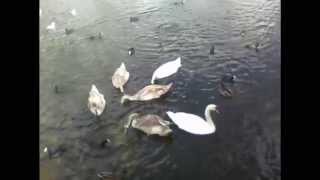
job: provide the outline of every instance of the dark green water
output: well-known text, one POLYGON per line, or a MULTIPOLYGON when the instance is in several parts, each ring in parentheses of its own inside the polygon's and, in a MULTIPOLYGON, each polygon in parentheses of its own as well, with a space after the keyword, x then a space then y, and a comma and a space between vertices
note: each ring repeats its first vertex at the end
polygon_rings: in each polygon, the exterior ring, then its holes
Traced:
POLYGON ((251 180, 280 179, 280 120, 280 68, 281 64, 280 19, 280 0, 187 0, 182 6, 168 0, 68 0, 40 0, 42 15, 40 19, 40 173, 42 180, 55 179, 87 180, 98 179, 97 173, 104 171, 111 171, 118 179, 143 180, 147 179, 160 180, 166 179, 189 180, 251 180), (171 138, 148 137, 132 128, 126 137, 123 132, 123 126, 129 114, 134 112, 155 113, 169 120, 165 113, 167 110, 180 111, 196 114, 203 117, 206 105, 212 103, 218 105, 221 113, 215 117, 216 133, 205 136, 192 135, 173 126, 174 133, 171 138), (153 72, 157 67, 165 62, 176 59, 179 55, 182 60, 182 66, 177 74, 158 82, 162 84, 173 82, 175 87, 165 98, 151 102, 137 103, 133 102, 124 106, 119 103, 121 96, 120 92, 112 87, 111 80, 112 75, 121 62, 125 62, 131 77, 124 90, 129 94, 134 93, 149 83, 153 72), (88 93, 93 82, 106 97, 107 107, 98 122, 87 109, 88 93), (240 80, 234 84, 235 96, 230 99, 220 96, 216 88, 222 75, 229 73, 236 75, 240 80), (51 149, 61 148, 65 150, 50 160, 44 150, 45 146, 51 149), (47 32, 46 28, 52 21, 56 21, 56 32, 47 32), (105 36, 101 39, 91 40, 87 38, 100 32, 105 36), (208 56, 211 44, 215 45, 215 56, 208 56), (103 148, 99 145, 108 137, 112 142, 103 148), (133 46, 136 50, 135 56, 129 56, 127 50, 133 46), (67 12, 75 7, 78 15, 74 17, 67 12), (64 28, 73 28, 74 32, 66 36, 64 28), (130 16, 139 18, 138 22, 130 22, 130 16), (253 47, 257 41, 260 45, 257 52, 253 47), (55 94, 55 86, 59 88, 55 94))

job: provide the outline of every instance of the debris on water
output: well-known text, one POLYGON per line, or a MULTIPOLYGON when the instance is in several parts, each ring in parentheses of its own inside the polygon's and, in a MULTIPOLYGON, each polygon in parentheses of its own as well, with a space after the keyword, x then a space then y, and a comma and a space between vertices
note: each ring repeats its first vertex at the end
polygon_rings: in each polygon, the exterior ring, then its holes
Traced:
POLYGON ((130 22, 135 22, 139 21, 139 18, 137 17, 130 17, 130 22))
POLYGON ((55 22, 50 22, 52 23, 45 28, 48 30, 50 30, 55 31, 56 29, 56 27, 55 22))
POLYGON ((65 31, 66 35, 69 35, 74 32, 74 29, 70 28, 69 30, 69 28, 65 28, 65 31))
POLYGON ((210 49, 210 50, 209 54, 212 55, 214 55, 214 52, 215 48, 213 44, 210 49))
POLYGON ((56 148, 47 148, 48 156, 49 154, 49 159, 52 159, 57 158, 61 156, 67 151, 67 148, 65 146, 61 145, 56 148))
POLYGON ((107 171, 103 171, 105 172, 101 172, 97 174, 98 177, 103 180, 116 180, 117 178, 112 174, 114 173, 107 171))
POLYGON ((72 9, 70 12, 71 15, 76 16, 77 14, 76 9, 72 9))
POLYGON ((129 48, 128 50, 128 54, 131 56, 135 54, 135 49, 133 48, 129 48))

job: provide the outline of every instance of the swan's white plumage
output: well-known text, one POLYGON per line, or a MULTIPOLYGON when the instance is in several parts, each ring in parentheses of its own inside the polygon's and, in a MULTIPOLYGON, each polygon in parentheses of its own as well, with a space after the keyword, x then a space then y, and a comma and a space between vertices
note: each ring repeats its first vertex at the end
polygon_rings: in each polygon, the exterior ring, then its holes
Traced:
POLYGON ((202 135, 214 133, 216 129, 215 126, 210 125, 202 118, 196 115, 187 113, 181 112, 174 113, 170 111, 168 111, 167 114, 170 118, 179 128, 184 130, 190 133, 195 134, 202 135))
POLYGON ((45 28, 48 30, 56 30, 55 22, 51 22, 52 23, 45 28))
POLYGON ((181 59, 179 56, 176 60, 168 62, 164 64, 163 64, 157 68, 154 72, 151 80, 151 84, 154 84, 154 80, 164 78, 169 76, 177 72, 178 70, 181 66, 181 59))
POLYGON ((126 69, 125 64, 122 62, 119 68, 118 67, 112 77, 112 83, 114 87, 119 88, 120 88, 120 89, 122 93, 124 92, 123 87, 127 82, 129 80, 130 74, 126 69))
POLYGON ((92 85, 89 94, 88 103, 88 107, 89 109, 94 115, 99 116, 101 115, 105 108, 106 102, 104 98, 104 95, 99 92, 95 85, 92 85))
POLYGON ((76 9, 72 9, 70 12, 71 15, 76 16, 77 14, 76 9))

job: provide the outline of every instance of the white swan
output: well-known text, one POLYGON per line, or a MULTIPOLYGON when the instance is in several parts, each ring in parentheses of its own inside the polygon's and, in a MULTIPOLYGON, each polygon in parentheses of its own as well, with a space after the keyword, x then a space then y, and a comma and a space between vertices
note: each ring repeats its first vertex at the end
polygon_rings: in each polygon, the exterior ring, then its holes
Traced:
POLYGON ((89 109, 94 115, 99 116, 101 115, 105 108, 106 102, 104 98, 104 95, 99 92, 95 85, 92 85, 91 90, 89 93, 88 103, 88 107, 89 109))
POLYGON ((182 112, 178 112, 174 113, 170 111, 167 112, 167 114, 171 119, 179 128, 184 130, 190 133, 200 135, 213 134, 216 130, 216 128, 212 120, 210 113, 210 111, 213 111, 218 112, 217 110, 217 106, 213 104, 208 104, 205 110, 205 115, 206 121, 200 117, 196 115, 182 112))
POLYGON ((154 81, 157 79, 159 79, 167 77, 177 72, 178 70, 181 66, 181 59, 179 56, 176 60, 168 62, 164 64, 163 64, 155 70, 152 76, 151 83, 152 84, 154 84, 154 81))

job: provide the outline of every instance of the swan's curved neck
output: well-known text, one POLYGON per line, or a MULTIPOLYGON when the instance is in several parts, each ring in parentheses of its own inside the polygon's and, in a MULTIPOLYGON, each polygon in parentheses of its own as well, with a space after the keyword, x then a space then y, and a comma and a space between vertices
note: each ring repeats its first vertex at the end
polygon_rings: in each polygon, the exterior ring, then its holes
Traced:
POLYGON ((151 84, 154 84, 154 82, 156 78, 155 73, 152 75, 151 84))
POLYGON ((122 104, 127 100, 128 100, 132 101, 137 99, 135 95, 134 96, 128 95, 123 95, 121 99, 121 104, 122 104))
POLYGON ((213 120, 212 121, 212 117, 210 113, 210 112, 212 109, 211 110, 208 106, 205 110, 205 117, 208 124, 212 126, 215 126, 213 120))

